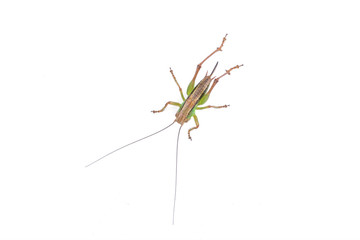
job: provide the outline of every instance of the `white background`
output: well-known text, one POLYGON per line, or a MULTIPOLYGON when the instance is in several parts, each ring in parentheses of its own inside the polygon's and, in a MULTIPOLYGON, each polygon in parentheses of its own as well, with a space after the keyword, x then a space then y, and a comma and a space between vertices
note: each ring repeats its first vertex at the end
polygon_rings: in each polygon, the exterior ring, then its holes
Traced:
POLYGON ((0 239, 261 239, 280 238, 315 239, 326 238, 341 239, 360 238, 360 152, 360 113, 360 62, 359 9, 353 1, 139 1, 0 1, 0 239), (238 63, 245 66, 220 80, 207 103, 215 105, 231 104, 230 108, 198 111, 200 128, 192 133, 193 141, 188 141, 186 130, 194 125, 193 120, 184 126, 180 136, 178 193, 175 226, 171 225, 177 124, 165 132, 121 151, 88 168, 83 167, 113 149, 165 127, 174 120, 175 107, 169 107, 165 112, 155 115, 149 111, 160 108, 169 100, 180 101, 180 95, 168 69, 172 67, 183 89, 187 87, 199 62, 218 46, 225 33, 229 34, 223 50, 204 64, 200 77, 218 61, 217 76, 238 63))

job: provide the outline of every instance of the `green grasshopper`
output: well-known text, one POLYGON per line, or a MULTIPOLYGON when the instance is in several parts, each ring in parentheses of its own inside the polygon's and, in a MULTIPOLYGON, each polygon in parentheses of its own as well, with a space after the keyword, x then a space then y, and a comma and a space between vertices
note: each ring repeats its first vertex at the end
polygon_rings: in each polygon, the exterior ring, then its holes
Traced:
POLYGON ((94 161, 86 166, 87 167, 97 162, 115 152, 135 143, 150 137, 163 131, 171 126, 176 122, 180 124, 180 126, 177 137, 176 155, 175 174, 175 186, 173 208, 173 217, 172 222, 174 225, 175 215, 175 210, 177 186, 177 176, 178 154, 178 149, 179 137, 181 129, 184 123, 188 122, 192 118, 194 118, 195 124, 196 126, 189 129, 188 132, 188 138, 192 140, 190 133, 193 130, 199 128, 199 123, 198 118, 195 113, 196 110, 201 110, 211 108, 226 108, 230 105, 214 106, 210 105, 201 107, 200 106, 206 103, 213 89, 221 78, 228 74, 229 76, 231 71, 235 69, 240 68, 243 64, 233 67, 225 71, 225 73, 218 77, 212 77, 212 76, 218 64, 217 62, 215 66, 210 75, 206 74, 204 78, 195 86, 195 81, 198 74, 204 62, 217 52, 221 51, 227 36, 226 34, 222 41, 221 45, 208 56, 204 60, 198 64, 193 78, 189 84, 186 92, 188 97, 185 99, 182 89, 177 81, 172 69, 170 67, 170 72, 173 78, 179 89, 181 97, 183 101, 182 103, 168 101, 163 108, 157 111, 154 110, 150 112, 156 113, 163 112, 169 104, 170 105, 180 107, 175 116, 175 120, 171 124, 164 128, 158 131, 147 136, 130 143, 115 150, 109 153, 94 161), (212 83, 210 90, 209 87, 212 81, 212 83))

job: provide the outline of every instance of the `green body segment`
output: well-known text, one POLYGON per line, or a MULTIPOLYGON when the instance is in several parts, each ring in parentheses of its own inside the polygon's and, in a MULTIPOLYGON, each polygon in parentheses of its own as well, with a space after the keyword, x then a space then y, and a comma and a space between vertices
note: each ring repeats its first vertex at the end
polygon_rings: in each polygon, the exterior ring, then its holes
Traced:
POLYGON ((169 101, 165 105, 161 110, 151 112, 155 113, 162 112, 170 104, 179 107, 179 109, 176 114, 176 118, 175 121, 182 125, 187 122, 193 117, 196 125, 196 126, 189 129, 188 134, 189 139, 191 139, 190 135, 190 131, 199 128, 199 122, 195 112, 199 110, 210 108, 225 108, 230 105, 217 106, 213 106, 209 105, 207 106, 199 107, 207 102, 212 91, 216 84, 218 83, 219 79, 226 75, 229 75, 231 71, 243 65, 238 65, 228 70, 223 74, 219 77, 215 78, 211 78, 216 66, 210 75, 206 75, 195 87, 195 81, 203 63, 215 53, 222 50, 223 45, 227 37, 225 36, 220 46, 215 50, 201 62, 197 66, 195 73, 187 88, 186 92, 188 97, 185 99, 181 88, 172 70, 170 69, 171 74, 179 89, 183 102, 181 103, 169 101), (212 81, 212 84, 210 88, 209 87, 212 81))
MULTIPOLYGON (((175 121, 182 125, 183 124, 191 119, 191 118, 195 113, 195 112, 197 105, 200 105, 200 102, 203 97, 206 96, 206 92, 211 82, 212 81, 211 76, 205 76, 194 89, 191 82, 188 87, 188 92, 191 92, 188 95, 187 99, 183 102, 182 106, 176 114, 176 118, 175 121)), ((202 101, 203 103, 202 104, 206 102, 207 101, 202 101)))
POLYGON ((191 81, 188 86, 187 91, 187 95, 189 96, 193 90, 195 85, 195 81, 191 81))
POLYGON ((195 110, 196 110, 198 105, 195 105, 195 106, 188 115, 187 117, 187 121, 189 121, 195 114, 195 110))

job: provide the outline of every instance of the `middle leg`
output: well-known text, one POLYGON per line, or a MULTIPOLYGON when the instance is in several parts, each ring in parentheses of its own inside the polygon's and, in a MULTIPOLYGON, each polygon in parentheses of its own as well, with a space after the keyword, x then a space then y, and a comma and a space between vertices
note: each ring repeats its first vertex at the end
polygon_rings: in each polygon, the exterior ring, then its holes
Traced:
POLYGON ((174 74, 172 69, 170 67, 170 72, 172 75, 172 76, 176 83, 178 87, 183 101, 185 101, 184 95, 183 94, 182 89, 177 81, 177 80, 174 74))
POLYGON ((201 107, 197 107, 196 110, 201 110, 209 108, 226 108, 230 106, 230 105, 216 106, 209 105, 207 106, 201 107))

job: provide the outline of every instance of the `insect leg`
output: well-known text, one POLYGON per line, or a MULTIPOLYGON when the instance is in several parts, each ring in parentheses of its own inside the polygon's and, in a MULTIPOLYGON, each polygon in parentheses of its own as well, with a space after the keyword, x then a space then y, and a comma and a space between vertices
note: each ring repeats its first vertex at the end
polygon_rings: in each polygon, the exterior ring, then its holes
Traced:
POLYGON ((224 74, 223 74, 219 77, 214 80, 210 89, 202 96, 198 105, 200 105, 205 104, 205 103, 208 99, 213 89, 221 78, 228 74, 229 76, 230 74, 230 72, 235 69, 239 68, 244 65, 243 64, 241 65, 236 65, 236 66, 231 68, 228 70, 226 70, 224 74))
POLYGON ((170 101, 166 103, 164 107, 160 110, 156 111, 156 110, 151 111, 151 112, 156 113, 163 112, 165 109, 169 104, 172 105, 180 107, 182 105, 179 103, 170 101))
POLYGON ((220 46, 215 50, 201 62, 198 64, 193 78, 189 84, 187 90, 187 95, 191 95, 190 94, 194 88, 195 84, 195 80, 199 71, 200 71, 202 64, 213 55, 217 52, 220 51, 222 51, 222 48, 226 39, 227 34, 226 34, 220 46))
POLYGON ((192 139, 190 135, 190 131, 191 131, 198 128, 199 126, 199 122, 197 116, 194 114, 193 116, 196 126, 192 128, 191 127, 188 131, 188 136, 191 141, 192 139))
POLYGON ((209 105, 207 106, 201 107, 197 107, 196 110, 201 110, 209 108, 226 108, 230 106, 230 105, 216 106, 209 105))
POLYGON ((175 81, 178 87, 183 101, 185 101, 184 95, 183 94, 182 89, 177 81, 172 69, 170 67, 170 73, 172 74, 173 78, 175 81))

